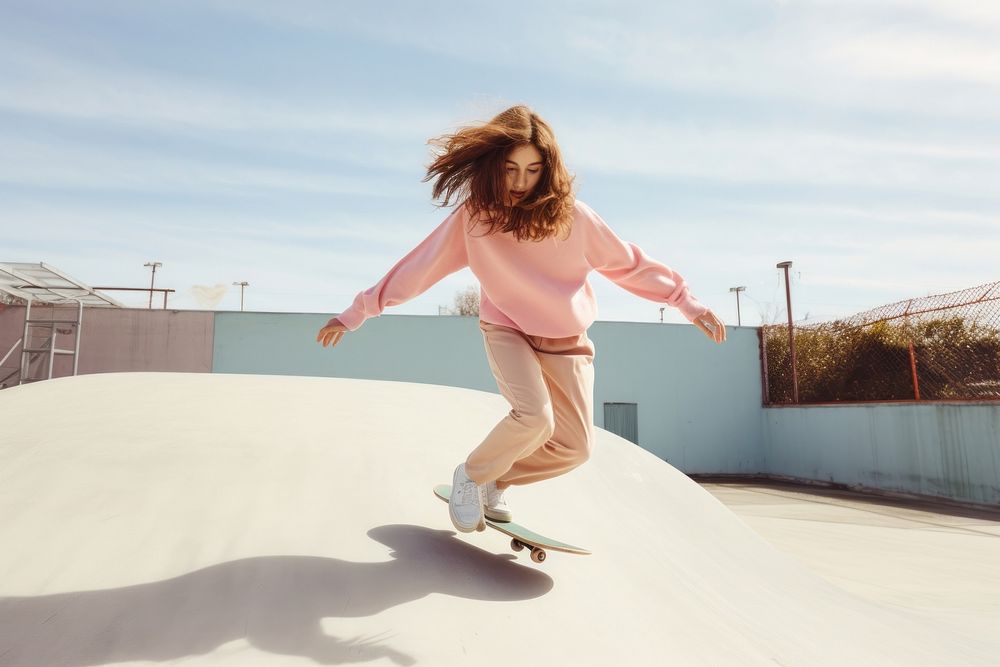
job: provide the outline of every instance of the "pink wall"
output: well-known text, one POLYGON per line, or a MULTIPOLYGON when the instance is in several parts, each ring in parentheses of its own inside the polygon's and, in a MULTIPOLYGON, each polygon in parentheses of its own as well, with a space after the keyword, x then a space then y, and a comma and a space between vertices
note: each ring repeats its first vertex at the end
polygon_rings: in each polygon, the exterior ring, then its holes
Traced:
MULTIPOLYGON (((212 372, 214 312, 107 308, 85 308, 82 323, 78 374, 134 371, 212 372)), ((23 334, 25 308, 19 306, 0 306, 0 360, 23 334)), ((72 362, 70 357, 57 357, 53 377, 72 375, 72 362)), ((0 369, 0 380, 20 365, 20 346, 0 369)), ((32 319, 52 319, 53 308, 32 306, 32 319)), ((76 319, 76 308, 56 310, 55 319, 76 319)), ((73 348, 73 335, 58 335, 57 348, 73 348)))

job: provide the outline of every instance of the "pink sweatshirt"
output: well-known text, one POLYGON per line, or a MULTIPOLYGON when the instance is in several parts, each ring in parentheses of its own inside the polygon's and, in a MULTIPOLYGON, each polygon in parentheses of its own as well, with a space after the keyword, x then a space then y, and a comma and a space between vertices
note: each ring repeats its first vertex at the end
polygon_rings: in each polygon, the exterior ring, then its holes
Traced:
POLYGON ((480 320, 515 328, 529 335, 548 337, 578 336, 597 319, 597 303, 587 276, 594 269, 635 295, 678 308, 690 322, 708 310, 691 295, 687 285, 680 274, 647 256, 637 245, 622 241, 592 208, 576 199, 570 236, 566 239, 548 238, 541 242, 517 241, 510 232, 485 235, 486 226, 478 224, 468 233, 470 220, 465 203, 457 207, 431 234, 401 260, 375 285, 359 293, 350 307, 337 317, 351 332, 359 328, 367 318, 380 315, 386 307, 398 305, 414 298, 448 275, 469 266, 481 284, 480 320))

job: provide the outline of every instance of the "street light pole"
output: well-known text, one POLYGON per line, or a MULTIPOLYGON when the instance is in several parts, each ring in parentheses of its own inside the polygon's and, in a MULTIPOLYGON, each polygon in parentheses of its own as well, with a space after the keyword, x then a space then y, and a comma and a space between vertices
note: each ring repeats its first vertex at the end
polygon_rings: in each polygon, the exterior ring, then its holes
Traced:
POLYGON ((738 316, 738 322, 737 326, 741 326, 740 304, 739 293, 746 290, 746 286, 740 286, 738 287, 733 287, 728 290, 731 292, 735 292, 736 296, 738 316))
POLYGON ((783 268, 784 272, 786 292, 786 302, 788 322, 788 329, 791 365, 793 396, 793 402, 797 404, 799 400, 797 377, 796 356, 796 352, 793 328, 793 319, 790 295, 789 273, 789 269, 792 265, 792 261, 786 261, 777 264, 775 268, 783 268))
POLYGON ((152 305, 153 292, 154 288, 156 268, 162 266, 162 262, 155 261, 153 262, 148 262, 143 265, 146 267, 152 267, 151 282, 149 296, 149 302, 148 309, 151 309, 152 305))
POLYGON ((232 283, 234 286, 237 285, 241 287, 241 313, 244 309, 244 289, 250 284, 246 281, 242 281, 240 282, 234 282, 232 283))

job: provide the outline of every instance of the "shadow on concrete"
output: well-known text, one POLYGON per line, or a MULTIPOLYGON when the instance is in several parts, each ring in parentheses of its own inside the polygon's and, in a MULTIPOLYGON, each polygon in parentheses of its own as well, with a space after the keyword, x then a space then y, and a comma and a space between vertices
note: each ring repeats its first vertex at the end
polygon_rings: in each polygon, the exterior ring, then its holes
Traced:
MULTIPOLYGON (((433 594, 493 602, 525 600, 540 597, 553 588, 552 578, 532 567, 519 565, 512 554, 494 555, 459 540, 454 533, 412 525, 388 525, 371 529, 367 535, 392 549, 390 561, 370 563, 309 556, 273 556, 249 558, 218 564, 170 579, 114 589, 74 592, 32 597, 0 597, 0 666, 71 667, 133 661, 164 661, 211 653, 223 644, 245 638, 254 648, 276 654, 303 656, 325 665, 365 662, 387 658, 398 665, 413 665, 417 660, 389 644, 390 636, 335 637, 323 631, 322 619, 357 617, 373 616, 388 609, 433 594)), ((122 552, 123 561, 133 557, 122 552)))
MULTIPOLYGON (((1000 507, 963 503, 943 498, 898 494, 877 490, 856 490, 842 484, 828 483, 806 483, 730 475, 693 474, 688 476, 700 485, 711 484, 751 491, 778 490, 816 497, 812 502, 822 502, 822 499, 837 501, 852 501, 875 507, 895 508, 970 519, 1000 522, 1000 507)), ((804 502, 810 501, 799 498, 804 502)))

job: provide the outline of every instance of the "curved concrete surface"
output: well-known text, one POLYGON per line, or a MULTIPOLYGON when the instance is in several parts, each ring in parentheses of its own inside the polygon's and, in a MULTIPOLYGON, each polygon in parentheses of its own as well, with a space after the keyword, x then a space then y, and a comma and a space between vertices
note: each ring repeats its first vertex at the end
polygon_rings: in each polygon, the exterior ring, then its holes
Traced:
POLYGON ((874 602, 837 586, 771 545, 704 489, 670 466, 628 442, 601 430, 592 461, 567 476, 509 492, 516 521, 595 551, 590 557, 552 553, 541 567, 509 551, 507 538, 496 532, 457 536, 448 522, 447 507, 430 493, 509 408, 500 395, 441 386, 330 378, 140 373, 81 376, 3 390, 0 399, 0 665, 62 667, 111 664, 289 665, 293 664, 506 665, 521 659, 560 665, 685 665, 996 664, 1000 638, 981 627, 943 626, 927 615, 898 605, 874 602))

